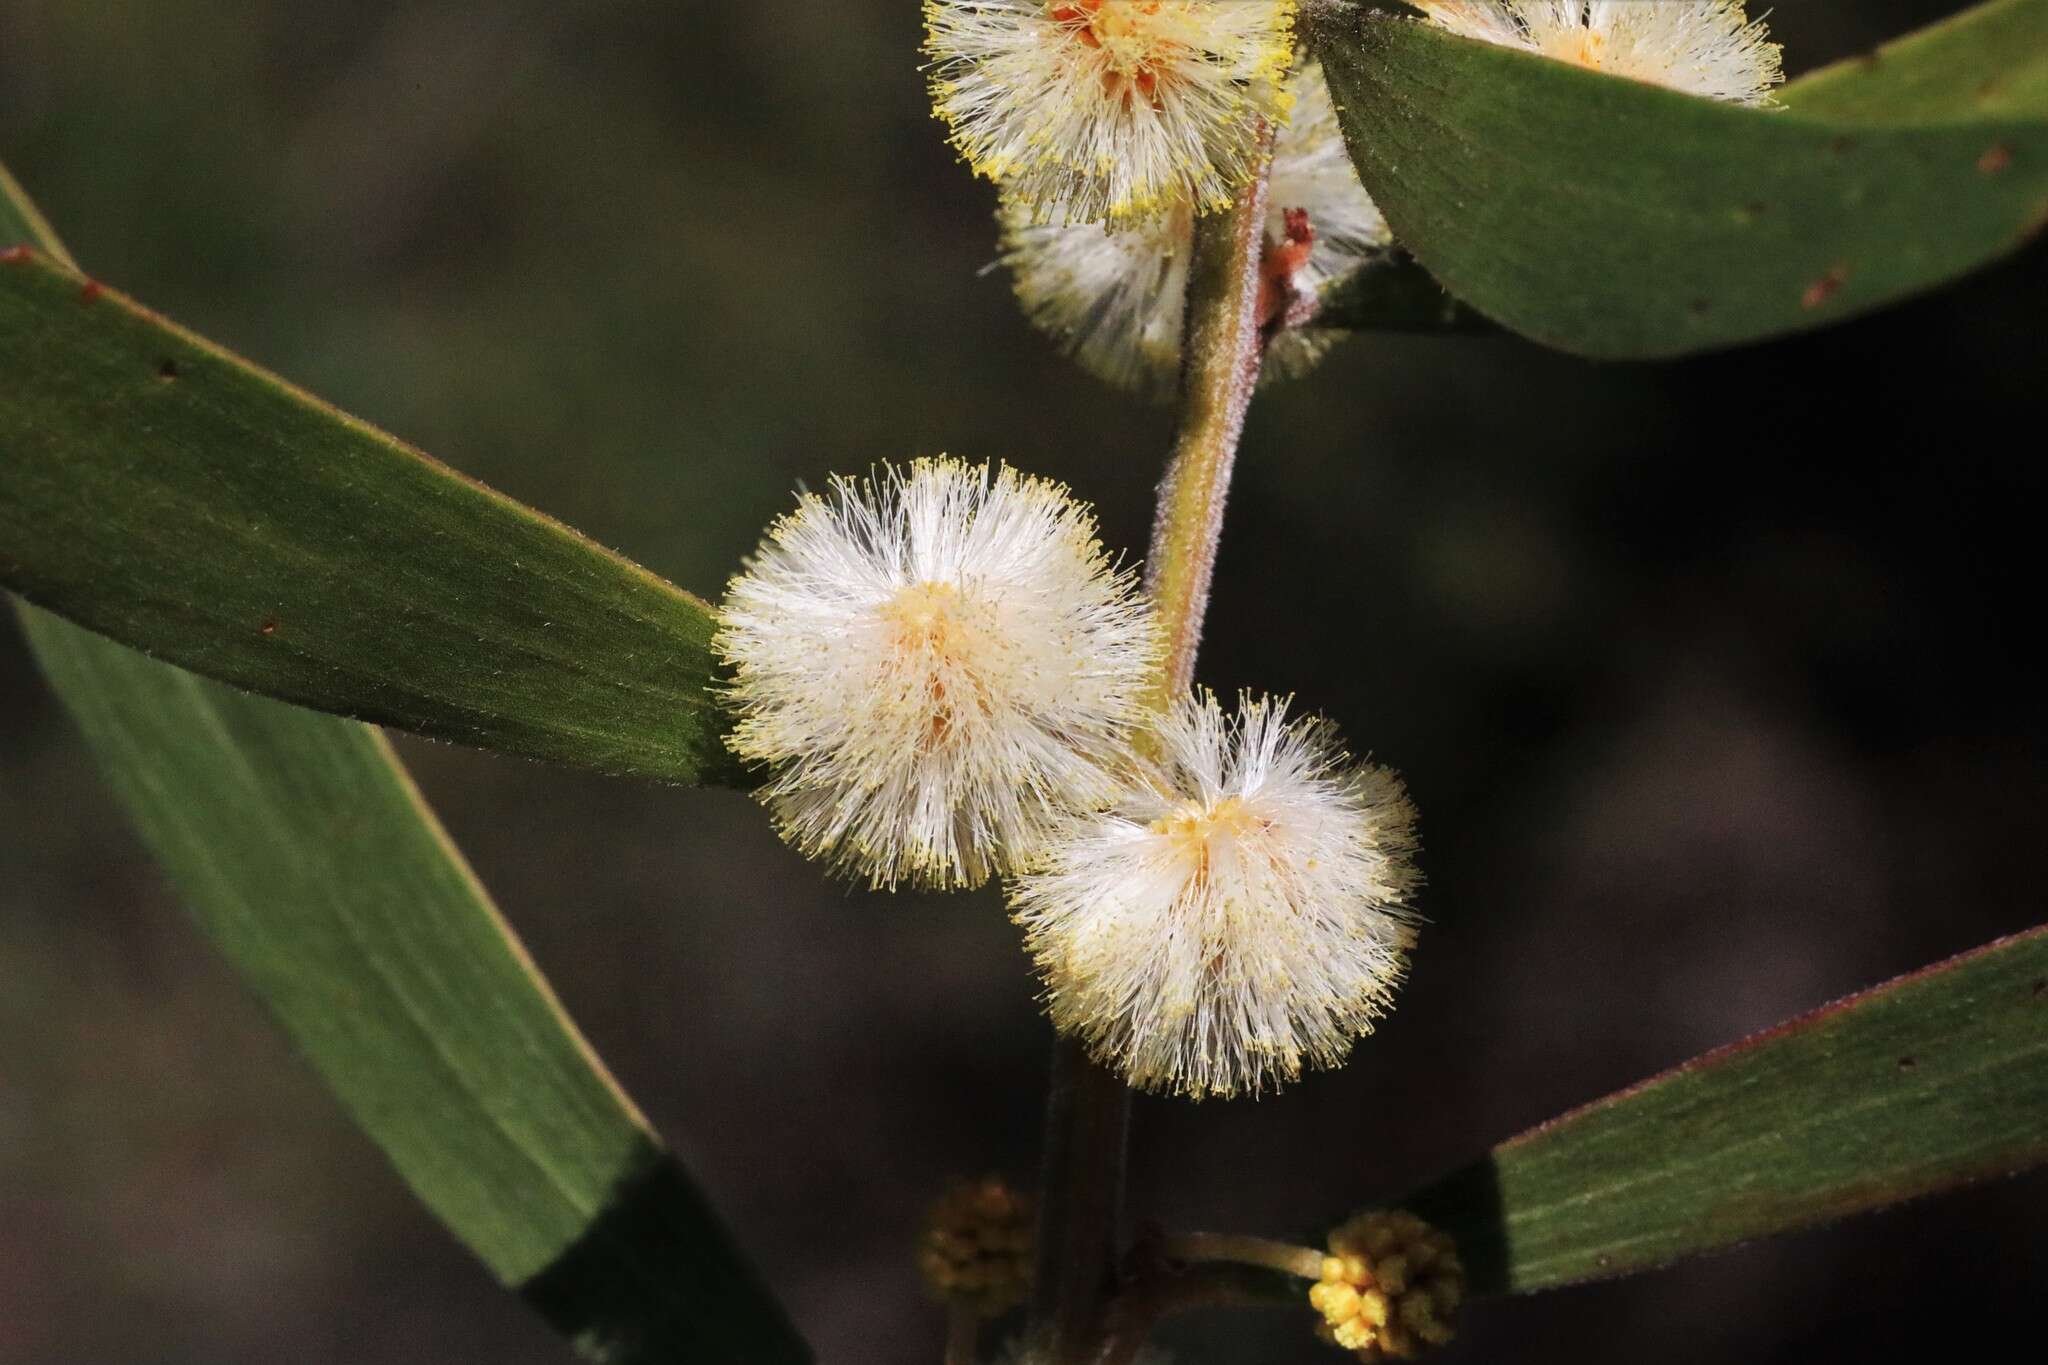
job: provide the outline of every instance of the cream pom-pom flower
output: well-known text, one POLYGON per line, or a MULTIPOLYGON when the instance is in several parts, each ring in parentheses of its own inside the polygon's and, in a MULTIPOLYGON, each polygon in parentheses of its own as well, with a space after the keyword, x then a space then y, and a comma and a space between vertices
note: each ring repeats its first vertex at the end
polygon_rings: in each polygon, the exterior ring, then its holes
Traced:
POLYGON ((1527 49, 1563 61, 1713 99, 1746 104, 1762 104, 1782 78, 1780 47, 1768 40, 1763 20, 1749 20, 1742 0, 1411 0, 1432 22, 1468 37, 1527 49))
POLYGON ((1288 719, 1286 701, 1244 698, 1230 718, 1211 694, 1187 697, 1160 720, 1154 738, 1159 756, 1104 811, 1068 817, 1048 840, 1041 862, 1014 880, 1010 904, 1043 980, 1054 1023, 1139 1087, 1197 1097, 1259 1094, 1297 1076, 1305 1065, 1335 1066, 1388 1007, 1413 938, 1413 812, 1397 779, 1383 769, 1349 761, 1326 722, 1288 719))
MULTIPOLYGON (((1096 226, 1035 224, 1030 209, 1006 195, 998 212, 1003 255, 1025 314, 1090 372, 1115 385, 1159 397, 1170 396, 1178 374, 1193 229, 1193 210, 1184 206, 1126 230, 1110 232, 1096 226)), ((1290 288, 1305 295, 1367 262, 1391 241, 1384 219, 1358 179, 1338 125, 1335 106, 1319 65, 1311 61, 1293 80, 1293 116, 1276 134, 1266 229, 1270 260, 1298 241, 1304 227, 1313 238, 1290 263, 1290 288)), ((1294 376, 1307 371, 1344 333, 1312 326, 1279 330, 1268 345, 1264 375, 1294 376)))
POLYGON ((1148 216, 1186 202, 1205 209, 1226 206, 1256 168, 1260 119, 1283 119, 1286 109, 1285 75, 1292 60, 1295 0, 926 0, 925 14, 934 108, 973 170, 1003 185, 1016 204, 1037 221, 1077 223, 1148 216))
POLYGON ((770 528, 760 549, 728 587, 714 648, 733 669, 728 694, 740 717, 727 742, 742 759, 773 766, 761 793, 788 842, 876 885, 972 886, 1019 864, 1067 806, 1102 802, 1115 788, 1109 773, 1142 716, 1160 650, 1157 627, 1134 587, 1134 573, 1113 563, 1098 543, 1092 514, 1060 484, 942 457, 882 468, 867 480, 835 478, 826 497, 810 494, 770 528))

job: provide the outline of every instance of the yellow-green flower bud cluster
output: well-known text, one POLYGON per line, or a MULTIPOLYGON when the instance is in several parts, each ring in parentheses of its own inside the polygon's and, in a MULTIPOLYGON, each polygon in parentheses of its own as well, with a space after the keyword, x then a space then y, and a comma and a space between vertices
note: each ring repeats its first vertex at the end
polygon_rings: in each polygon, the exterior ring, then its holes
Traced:
POLYGON ((1029 1196, 1016 1191, 993 1175, 949 1190, 930 1210, 918 1248, 918 1266, 928 1286, 937 1297, 964 1305, 982 1317, 993 1317, 1023 1302, 1032 1283, 1035 1240, 1033 1203, 1029 1196))
POLYGON ((1309 1302, 1324 1317, 1319 1333, 1334 1344, 1357 1353, 1362 1360, 1411 1359, 1452 1340, 1454 1316, 1465 1295, 1465 1271, 1450 1238, 1415 1215, 1402 1211, 1363 1212, 1331 1232, 1320 1280, 1309 1291, 1309 1302))

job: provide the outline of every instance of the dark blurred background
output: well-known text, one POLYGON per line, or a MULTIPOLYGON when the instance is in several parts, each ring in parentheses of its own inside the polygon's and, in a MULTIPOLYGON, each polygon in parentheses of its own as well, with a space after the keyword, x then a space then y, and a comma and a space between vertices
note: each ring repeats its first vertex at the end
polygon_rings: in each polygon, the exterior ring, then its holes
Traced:
MULTIPOLYGON (((1537 1120, 1805 1008, 2040 920, 2048 851, 2038 596, 2047 256, 2039 247, 1938 297, 1820 335, 1670 366, 1589 365, 1509 339, 1358 338, 1253 412, 1200 672, 1210 685, 1294 691, 1408 779, 1424 815, 1431 924, 1400 1008, 1344 1069, 1257 1104, 1140 1103, 1133 1211, 1180 1226, 1293 1233, 1335 1207, 1393 1194, 1537 1120)), ((693 589, 712 595, 798 482, 922 452, 1005 457, 1097 500, 1109 541, 1141 551, 1168 422, 1073 370, 1023 323, 991 261, 990 191, 955 164, 925 106, 912 3, 340 3, 300 0, 8 0, 0 10, 0 151, 95 274, 693 589)), ((922 1208, 951 1176, 1032 1168, 1050 1039, 997 897, 877 896, 824 883, 739 795, 642 786, 401 740, 425 787, 599 1049, 699 1173, 829 1361, 936 1361, 941 1329, 906 1255, 922 1208)), ((0 1362, 556 1362, 567 1352, 426 1217, 187 922, 3 617, 0 622, 0 1362)), ((2038 1321, 2048 1180, 2034 1175, 1616 1284, 1477 1306, 1451 1361, 1849 1361, 1951 1353, 2038 1321)), ((1951 0, 1848 0, 1772 14, 1795 73, 1960 7, 1951 0)), ((1194 1321, 1178 1329, 1183 1361, 1336 1361, 1288 1315, 1194 1321)))

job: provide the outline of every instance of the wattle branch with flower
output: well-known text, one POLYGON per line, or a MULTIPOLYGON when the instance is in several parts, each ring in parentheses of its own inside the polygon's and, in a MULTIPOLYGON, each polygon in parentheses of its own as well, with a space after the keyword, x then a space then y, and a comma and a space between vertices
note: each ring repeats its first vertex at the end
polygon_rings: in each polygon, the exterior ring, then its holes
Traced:
POLYGON ((599 1359, 800 1360, 805 1349, 672 1157, 596 1064, 380 741, 360 726, 215 688, 172 665, 303 706, 509 751, 668 780, 750 784, 793 849, 875 889, 1001 887, 1057 1035, 1042 1168, 1034 1189, 992 1178, 950 1191, 934 1207, 916 1260, 948 1312, 947 1364, 1108 1365, 1148 1358, 1155 1324, 1184 1309, 1278 1305, 1360 1359, 1408 1358, 1448 1343, 1465 1297, 1617 1274, 2048 1158, 2048 1096, 2038 1011, 2048 991, 2048 936, 2024 933, 1821 1011, 1523 1135, 1407 1199, 1343 1216, 1313 1246, 1256 1235, 1123 1227, 1124 1141, 1133 1089, 1189 1100, 1252 1098, 1344 1060, 1387 1012, 1427 935, 1415 813, 1392 770, 1357 758, 1313 700, 1204 690, 1196 663, 1239 439, 1261 383, 1306 375, 1361 315, 1393 328, 1492 320, 1589 354, 1652 358, 1762 337, 1878 305, 1997 256, 2048 221, 2048 98, 1987 111, 1983 63, 2048 42, 2048 0, 1995 0, 1873 62, 1781 87, 1779 50, 1738 0, 1417 0, 1400 18, 1323 0, 925 0, 925 60, 934 107, 970 168, 997 186, 996 251, 1031 322, 1102 381, 1175 407, 1151 542, 1139 562, 1100 545, 1092 511, 1066 487, 1003 465, 936 455, 837 476, 772 525, 716 611, 84 280, 26 197, 0 175, 0 342, 17 387, 0 394, 0 431, 26 458, 0 467, 0 574, 22 596, 166 663, 30 611, 28 633, 193 906, 414 1186, 498 1274, 599 1359), (1737 155, 1661 181, 1599 140, 1618 108, 1737 155), (247 476, 285 494, 222 564, 200 552, 219 485, 247 476), (464 629, 412 635, 350 594, 419 591, 410 573, 449 589, 464 629), (255 847, 209 798, 226 787, 304 820, 255 847), (360 995, 392 1000, 406 1027, 358 1039, 329 1010, 360 995), (382 869, 414 904, 395 930, 347 888, 382 869), (1771 251, 1712 253, 1722 236, 1785 220, 1771 251), (1766 1167, 1730 1132, 1805 1133, 1766 1167), (535 1167, 549 1170, 559 1204, 504 1199, 535 1167), (1555 195, 1540 214, 1499 209, 1506 187, 1555 195), (1846 1140, 1865 1114, 1896 1139, 1876 1152, 1846 1140), (1612 243, 1583 232, 1582 211, 1625 218, 1612 243), (1889 1065, 1910 1039, 1954 1067, 1889 1065), (310 928, 265 920, 268 899, 306 908, 310 928), (1898 165, 1919 198, 1869 188, 1898 165), (614 1292, 656 1266, 663 1293, 614 1292), (81 506, 132 511, 111 533, 81 506))
MULTIPOLYGON (((1144 394, 1179 396, 1181 429, 1164 479, 1143 597, 1108 563, 1067 492, 1005 471, 930 460, 805 500, 728 591, 719 650, 734 669, 735 751, 774 773, 763 792, 786 839, 880 885, 972 886, 1001 873, 1057 1029, 1080 1046, 1060 1053, 1055 1088, 1096 1086, 1086 1070, 1107 1067, 1126 1085, 1195 1098, 1259 1095, 1313 1067, 1336 1067, 1391 1003, 1417 937, 1414 812, 1390 771, 1351 760, 1330 723, 1290 715, 1290 701, 1245 695, 1228 711, 1192 679, 1236 443, 1254 387, 1267 375, 1304 375, 1334 340, 1300 304, 1391 246, 1385 223, 1351 167, 1323 71, 1297 48, 1294 0, 926 0, 934 105, 971 168, 999 185, 1003 258, 1028 316, 1098 377, 1144 394)), ((1778 52, 1736 2, 1449 1, 1419 7, 1448 30, 1711 97, 1757 103, 1779 79, 1778 52)), ((1101 1359, 1115 1313, 1116 1204, 1098 1194, 1122 1159, 1121 1109, 1054 1117, 1094 1133, 1069 1147, 1056 1132, 1043 1195, 1052 1225, 1087 1224, 1081 1243, 1059 1237, 1019 1357, 1073 1363, 1101 1359), (1061 1274, 1078 1251, 1095 1282, 1061 1274)), ((1464 1285, 1454 1248, 1436 1250, 1429 1293, 1404 1293, 1413 1237, 1380 1241, 1378 1224, 1297 1261, 1331 1340, 1370 1358, 1444 1342, 1464 1285)))

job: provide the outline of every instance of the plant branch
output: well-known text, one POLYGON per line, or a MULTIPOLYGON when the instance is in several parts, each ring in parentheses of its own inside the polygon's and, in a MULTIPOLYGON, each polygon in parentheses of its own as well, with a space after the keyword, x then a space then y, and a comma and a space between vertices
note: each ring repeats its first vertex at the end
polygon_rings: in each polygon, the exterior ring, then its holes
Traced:
POLYGON ((1264 354, 1260 294, 1268 183, 1262 170, 1231 211, 1197 218, 1189 277, 1177 430, 1169 465, 1160 489, 1144 583, 1167 637, 1167 656, 1160 683, 1162 705, 1171 704, 1191 685, 1221 531, 1225 501, 1239 441, 1264 354))
MULTIPOLYGON (((1155 699, 1160 708, 1173 704, 1191 685, 1235 453, 1262 358, 1261 274, 1272 129, 1267 128, 1262 169, 1232 210, 1196 219, 1186 310, 1186 328, 1176 436, 1157 507, 1145 583, 1166 637, 1167 649, 1155 699)), ((1090 1059, 1081 1043, 1062 1038, 1056 1048, 1042 1181, 1038 1271, 1029 1331, 1031 1339, 1055 1365, 1095 1365, 1120 1347, 1111 1333, 1109 1306, 1117 1288, 1117 1256, 1130 1092, 1121 1079, 1090 1059)))
POLYGON ((1124 1187, 1125 1151, 1130 1092, 1120 1077, 1089 1059, 1080 1041, 1063 1036, 1056 1042, 1042 1171, 1038 1253, 1029 1334, 1057 1365, 1082 1365, 1091 1360, 1100 1335, 1103 1307, 1114 1286, 1124 1187))

